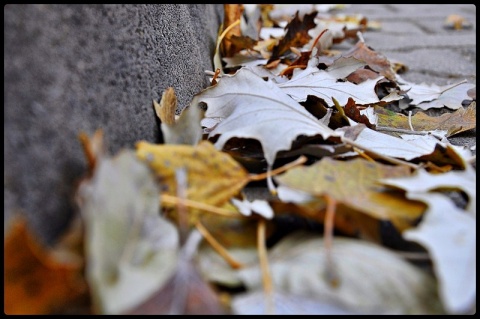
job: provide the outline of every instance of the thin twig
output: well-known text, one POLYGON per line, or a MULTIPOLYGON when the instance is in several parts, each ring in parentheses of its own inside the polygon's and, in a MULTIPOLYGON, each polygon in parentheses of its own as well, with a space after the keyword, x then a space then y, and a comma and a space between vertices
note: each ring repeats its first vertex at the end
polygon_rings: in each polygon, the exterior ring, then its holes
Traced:
POLYGON ((326 254, 326 276, 328 283, 331 287, 338 287, 340 280, 336 271, 335 267, 332 253, 333 245, 333 236, 334 224, 336 205, 336 200, 330 196, 326 194, 325 199, 327 204, 325 216, 324 227, 324 246, 326 254))
POLYGON ((228 252, 223 245, 220 244, 210 233, 203 225, 200 221, 196 221, 195 225, 198 231, 202 234, 205 239, 219 255, 223 257, 226 262, 234 269, 238 269, 243 267, 243 265, 239 262, 234 259, 228 252))
POLYGON ((283 166, 276 169, 270 171, 270 173, 267 172, 259 174, 253 174, 249 175, 249 181, 257 181, 266 179, 270 176, 274 176, 284 172, 296 166, 303 164, 307 161, 307 157, 303 156, 300 156, 299 158, 283 166))
POLYGON ((258 223, 257 232, 257 242, 259 258, 262 275, 263 283, 264 290, 266 299, 266 314, 274 314, 273 291, 273 285, 270 272, 268 261, 266 243, 266 223, 264 219, 260 219, 258 223))
POLYGON ((162 203, 166 203, 176 205, 180 203, 190 208, 195 208, 204 211, 227 217, 242 217, 244 216, 235 211, 232 211, 204 203, 187 199, 178 198, 178 197, 166 194, 161 194, 160 197, 162 203))

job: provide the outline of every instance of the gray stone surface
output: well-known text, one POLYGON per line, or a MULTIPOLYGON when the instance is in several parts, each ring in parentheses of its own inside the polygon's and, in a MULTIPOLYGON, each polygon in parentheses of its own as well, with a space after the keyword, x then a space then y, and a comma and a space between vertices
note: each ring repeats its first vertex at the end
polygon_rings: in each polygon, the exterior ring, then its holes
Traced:
POLYGON ((55 4, 37 5, 4 5, 4 222, 19 211, 26 215, 33 230, 47 243, 52 243, 68 223, 75 210, 73 199, 76 181, 85 173, 86 161, 77 135, 83 131, 91 135, 96 129, 103 129, 109 152, 113 154, 123 147, 132 148, 137 140, 159 141, 160 136, 152 103, 153 99, 159 99, 166 88, 171 86, 176 90, 180 108, 188 105, 195 94, 209 84, 203 70, 212 70, 212 60, 218 28, 223 19, 223 6, 208 4, 159 4, 59 5, 55 4))

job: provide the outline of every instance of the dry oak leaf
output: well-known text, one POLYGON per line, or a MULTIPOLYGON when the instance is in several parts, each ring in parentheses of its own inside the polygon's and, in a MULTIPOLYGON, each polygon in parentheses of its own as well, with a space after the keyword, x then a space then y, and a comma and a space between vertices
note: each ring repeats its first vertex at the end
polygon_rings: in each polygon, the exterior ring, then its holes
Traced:
POLYGON ((437 190, 450 190, 455 189, 463 191, 468 197, 468 204, 466 205, 466 209, 472 217, 476 218, 476 171, 468 165, 464 171, 451 171, 439 174, 433 174, 429 173, 424 169, 420 169, 413 175, 405 177, 387 178, 380 180, 381 183, 390 186, 400 188, 410 193, 422 193, 431 192, 437 190))
POLYGON ((354 139, 356 144, 364 150, 367 151, 372 151, 378 154, 391 157, 404 159, 408 161, 417 158, 434 155, 436 148, 445 145, 442 142, 430 135, 409 135, 405 134, 398 137, 387 134, 370 129, 363 124, 358 124, 353 126, 339 128, 335 130, 338 132, 346 132, 346 134, 350 131, 360 131, 354 139))
POLYGON ((361 212, 379 220, 391 221, 399 231, 409 228, 421 216, 425 209, 425 205, 419 202, 407 200, 402 193, 390 191, 378 182, 381 178, 410 176, 410 169, 406 167, 385 165, 375 162, 370 162, 360 158, 348 161, 339 161, 327 157, 310 166, 296 167, 274 178, 279 184, 317 196, 329 195, 339 203, 361 212))
POLYGON ((291 149, 292 143, 299 135, 309 136, 320 135, 325 139, 331 136, 340 136, 341 134, 336 133, 320 120, 317 119, 286 94, 273 81, 265 81, 249 69, 243 68, 232 76, 225 76, 215 85, 204 90, 195 96, 193 105, 202 102, 208 104, 202 124, 209 119, 220 119, 218 123, 209 134, 209 138, 220 135, 215 144, 216 148, 221 149, 230 138, 252 138, 260 141, 268 165, 272 166, 278 152, 291 149))
POLYGON ((30 232, 24 219, 16 216, 11 222, 5 236, 4 247, 4 312, 8 315, 37 315, 54 314, 63 311, 88 293, 87 284, 83 277, 83 263, 76 259, 68 260, 59 260, 53 251, 41 245, 36 237, 30 232))
POLYGON ((473 100, 468 94, 468 91, 476 86, 471 83, 469 83, 465 80, 454 84, 441 86, 435 85, 437 84, 428 85, 424 83, 418 84, 411 83, 401 80, 400 83, 400 88, 405 91, 411 101, 407 105, 412 106, 425 110, 432 108, 441 108, 445 107, 456 110, 462 107, 462 102, 465 100, 473 100))
POLYGON ((384 76, 386 78, 392 81, 396 81, 396 75, 393 70, 393 66, 389 59, 379 52, 376 51, 367 46, 363 40, 361 40, 356 43, 356 45, 346 52, 341 54, 341 56, 346 57, 353 57, 361 61, 363 61, 373 70, 384 76))
POLYGON ((444 195, 434 193, 408 192, 407 197, 416 200, 420 200, 428 204, 427 210, 420 224, 415 228, 407 230, 402 234, 405 239, 417 242, 427 249, 432 259, 434 271, 439 283, 438 288, 444 307, 449 314, 469 314, 476 309, 476 219, 457 207, 450 198, 444 195))
POLYGON ((294 70, 293 77, 288 81, 277 85, 287 94, 293 98, 296 102, 302 102, 306 100, 308 95, 313 95, 323 99, 330 106, 334 106, 333 97, 341 105, 345 105, 350 97, 354 99, 356 104, 365 105, 381 102, 375 91, 375 87, 377 83, 384 76, 379 76, 374 80, 369 79, 359 84, 355 84, 348 82, 338 81, 337 77, 333 76, 328 72, 321 70, 309 63, 309 66, 304 70, 296 72, 294 70))
POLYGON ((291 47, 301 47, 310 41, 310 37, 308 34, 309 30, 315 27, 315 23, 314 20, 317 14, 317 10, 312 12, 304 15, 303 20, 300 20, 298 10, 293 19, 289 22, 285 28, 287 31, 285 35, 273 49, 272 51, 272 55, 269 60, 270 62, 280 57, 284 54, 289 51, 291 47))
POLYGON ((221 206, 225 204, 245 186, 249 181, 249 176, 246 170, 228 154, 217 150, 210 141, 201 141, 197 146, 183 145, 173 145, 155 144, 144 141, 139 141, 136 145, 136 153, 139 158, 147 163, 153 169, 160 180, 162 187, 161 191, 171 195, 176 196, 177 190, 175 174, 176 169, 184 167, 186 168, 188 178, 186 199, 202 202, 216 206, 221 206))

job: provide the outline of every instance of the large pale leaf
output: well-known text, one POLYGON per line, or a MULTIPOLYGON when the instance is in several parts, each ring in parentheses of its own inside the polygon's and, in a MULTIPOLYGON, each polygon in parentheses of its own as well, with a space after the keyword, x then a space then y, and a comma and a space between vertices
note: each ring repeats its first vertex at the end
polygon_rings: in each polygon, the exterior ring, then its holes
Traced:
POLYGON ((327 157, 310 166, 296 167, 279 176, 273 178, 282 185, 308 193, 316 196, 329 195, 339 202, 380 220, 391 220, 397 228, 402 230, 409 227, 423 213, 425 206, 418 202, 406 200, 402 194, 388 191, 376 182, 380 179, 390 177, 400 177, 410 175, 409 168, 398 166, 397 167, 364 160, 359 158, 349 161, 339 161, 327 157))
POLYGON ((468 95, 467 91, 476 86, 470 83, 466 83, 466 80, 452 85, 439 86, 435 84, 428 85, 424 83, 418 84, 410 83, 400 84, 400 89, 407 91, 408 97, 413 100, 409 104, 424 110, 432 108, 441 108, 446 107, 455 110, 461 108, 463 100, 469 100, 473 99, 468 95))
POLYGON ((315 299, 310 296, 300 296, 289 293, 285 293, 280 291, 274 291, 272 297, 273 305, 273 313, 269 313, 269 303, 263 290, 255 290, 232 297, 232 309, 234 314, 239 315, 261 315, 265 314, 286 315, 355 315, 355 313, 333 303, 329 303, 322 300, 315 299))
POLYGON ((96 312, 103 314, 119 314, 139 304, 164 285, 173 272, 176 264, 179 240, 177 231, 174 225, 160 216, 159 188, 150 169, 136 157, 133 151, 123 150, 116 157, 101 159, 97 165, 92 178, 83 182, 78 190, 81 206, 81 213, 85 226, 85 234, 86 276, 91 290, 93 304, 96 312))
POLYGON ((311 66, 300 72, 296 73, 288 82, 277 84, 283 91, 297 101, 302 102, 306 100, 308 95, 313 95, 323 99, 329 106, 334 106, 333 98, 337 100, 340 105, 345 105, 350 97, 358 104, 362 105, 376 103, 380 101, 375 91, 375 87, 377 83, 383 76, 377 78, 372 80, 367 80, 359 84, 354 84, 350 82, 339 81, 329 73, 323 70, 311 66))
MULTIPOLYGON (((441 142, 431 136, 419 136, 413 140, 408 140, 373 130, 367 127, 365 127, 356 137, 354 141, 358 147, 364 150, 369 151, 369 150, 382 155, 409 160, 430 154, 434 151, 437 144, 441 142)), ((338 132, 343 131, 355 130, 355 127, 346 127, 337 129, 338 132)))
MULTIPOLYGON (((271 249, 268 255, 269 265, 274 291, 305 297, 358 314, 430 314, 442 312, 436 289, 435 280, 425 272, 407 262, 387 249, 369 242, 339 237, 334 237, 331 252, 331 260, 327 255, 323 239, 309 234, 301 233, 295 233, 288 236, 271 249), (333 263, 334 270, 339 281, 338 287, 332 287, 326 277, 333 270, 327 267, 329 260, 333 263)), ((259 265, 255 265, 237 270, 249 292, 262 288, 262 275, 259 265)))
POLYGON ((221 206, 242 189, 248 182, 248 172, 228 154, 217 150, 209 141, 201 141, 197 146, 185 145, 173 145, 155 144, 144 141, 139 141, 136 145, 136 153, 139 158, 147 163, 156 173, 162 181, 163 192, 176 196, 176 186, 175 171, 179 168, 185 168, 188 176, 187 185, 187 199, 204 202, 212 205, 221 206))
POLYGON ((425 193, 411 192, 406 195, 411 199, 424 201, 429 206, 418 228, 407 230, 402 234, 405 239, 414 241, 424 246, 430 253, 434 266, 434 270, 439 282, 439 292, 445 308, 450 314, 468 314, 475 310, 476 298, 476 220, 470 215, 455 206, 453 202, 446 196, 435 193, 425 193))
POLYGON ((328 67, 325 71, 329 73, 333 77, 337 79, 341 79, 346 78, 350 74, 360 68, 365 66, 366 63, 357 59, 353 57, 346 58, 344 57, 340 57, 335 60, 333 64, 328 67))
POLYGON ((463 171, 451 171, 440 174, 430 174, 424 169, 419 169, 414 176, 381 179, 380 182, 386 185, 394 186, 402 189, 410 193, 421 193, 444 189, 449 190, 454 189, 461 190, 468 195, 468 203, 466 208, 472 217, 476 217, 476 173, 474 169, 467 165, 467 169, 463 171))
POLYGON ((215 146, 221 149, 228 140, 234 137, 241 138, 251 138, 259 140, 262 146, 265 157, 269 165, 273 165, 277 152, 290 149, 292 143, 299 135, 311 136, 320 135, 324 138, 338 135, 336 133, 305 110, 303 106, 293 100, 274 84, 270 81, 265 81, 248 69, 242 68, 233 76, 224 76, 218 84, 203 91, 195 97, 198 103, 204 101, 207 105, 206 118, 215 118, 224 119, 209 133, 210 137, 220 134, 215 146))

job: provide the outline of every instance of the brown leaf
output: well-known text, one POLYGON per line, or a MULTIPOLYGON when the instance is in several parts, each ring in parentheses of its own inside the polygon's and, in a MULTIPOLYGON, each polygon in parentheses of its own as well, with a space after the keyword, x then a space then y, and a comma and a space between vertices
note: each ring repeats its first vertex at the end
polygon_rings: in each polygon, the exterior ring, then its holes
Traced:
POLYGON ((16 314, 32 315, 45 314, 57 314, 65 311, 83 301, 87 295, 88 290, 83 275, 83 262, 76 258, 58 258, 54 251, 43 246, 35 236, 30 232, 24 219, 19 217, 12 221, 4 241, 4 312, 11 315, 16 314))
POLYGON ((156 114, 162 123, 169 125, 175 124, 175 114, 177 107, 177 98, 174 91, 173 87, 168 87, 163 93, 160 103, 157 103, 154 99, 153 103, 156 114))
POLYGON ((374 79, 378 78, 378 73, 373 71, 369 69, 362 68, 355 71, 348 75, 346 79, 350 82, 357 84, 361 83, 369 79, 374 79))
MULTIPOLYGON (((243 14, 244 8, 243 4, 224 4, 224 13, 223 30, 225 30, 231 25, 241 18, 242 14, 243 14)), ((240 25, 234 27, 226 34, 224 39, 221 44, 220 48, 220 52, 223 57, 229 57, 233 56, 235 52, 239 52, 238 51, 233 43, 229 39, 229 37, 234 36, 238 36, 238 37, 242 36, 240 25)))
POLYGON ((396 77, 391 63, 384 55, 380 53, 375 51, 367 46, 364 41, 358 41, 355 46, 346 52, 341 55, 347 57, 353 57, 368 64, 369 67, 373 70, 384 76, 391 81, 395 81, 396 77))
POLYGON ((276 60, 284 54, 290 51, 290 47, 301 47, 309 42, 311 38, 308 34, 308 31, 316 26, 314 20, 317 14, 317 10, 305 15, 302 22, 300 19, 297 11, 294 18, 291 20, 285 28, 288 31, 285 35, 273 49, 269 62, 276 60))
POLYGON ((189 235, 182 247, 180 251, 178 261, 174 272, 165 285, 143 302, 131 309, 126 311, 125 314, 171 314, 175 315, 190 314, 203 314, 207 315, 222 314, 226 314, 226 308, 224 308, 217 293, 209 283, 202 277, 195 264, 193 258, 198 250, 198 245, 203 239, 201 232, 193 231, 189 235))
POLYGON ((370 123, 370 122, 367 116, 363 114, 360 114, 360 110, 359 109, 352 98, 349 98, 349 99, 347 103, 344 107, 344 111, 346 116, 347 116, 358 123, 362 123, 366 125, 368 127, 372 129, 374 129, 375 128, 375 124, 370 123))
POLYGON ((133 315, 178 314, 209 315, 216 315, 225 314, 226 312, 221 303, 219 297, 208 282, 203 279, 195 266, 191 263, 187 263, 178 267, 175 273, 161 290, 153 294, 150 298, 140 305, 124 314, 133 315), (178 307, 182 309, 174 309, 178 307))

